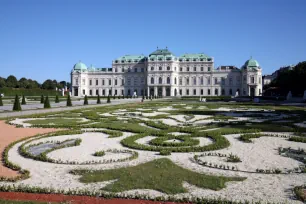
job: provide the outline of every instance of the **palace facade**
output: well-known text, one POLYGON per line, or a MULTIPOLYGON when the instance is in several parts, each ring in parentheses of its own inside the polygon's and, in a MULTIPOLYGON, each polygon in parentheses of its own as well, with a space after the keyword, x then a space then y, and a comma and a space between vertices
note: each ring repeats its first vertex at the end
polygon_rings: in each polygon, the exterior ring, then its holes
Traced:
POLYGON ((259 96, 262 92, 262 70, 257 61, 252 58, 246 61, 240 69, 234 66, 221 66, 215 69, 214 66, 214 58, 201 53, 199 54, 184 54, 180 56, 176 56, 167 49, 158 49, 147 56, 141 55, 126 55, 113 60, 111 68, 96 68, 92 65, 88 67, 83 63, 79 62, 75 64, 71 72, 72 96, 95 96, 99 94, 100 96, 115 95, 131 95, 136 94, 140 96, 144 95, 163 96, 234 96, 238 94, 240 96, 259 96))

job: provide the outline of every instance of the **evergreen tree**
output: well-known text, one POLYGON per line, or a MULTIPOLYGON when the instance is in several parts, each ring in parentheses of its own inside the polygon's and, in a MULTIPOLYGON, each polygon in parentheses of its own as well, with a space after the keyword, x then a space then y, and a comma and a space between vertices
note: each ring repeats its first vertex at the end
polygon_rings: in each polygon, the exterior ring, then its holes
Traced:
POLYGON ((86 94, 84 100, 84 105, 88 105, 88 98, 86 94))
POLYGON ((118 97, 119 100, 121 98, 119 94, 118 97))
POLYGON ((43 104, 44 102, 44 97, 45 96, 41 95, 41 99, 40 103, 43 104))
POLYGON ((113 99, 115 99, 115 95, 113 95, 113 99))
POLYGON ((68 94, 66 106, 72 106, 72 104, 71 99, 69 94, 68 94))
POLYGON ((142 99, 145 100, 145 96, 143 94, 142 99))
POLYGON ((107 98, 107 103, 111 103, 110 96, 109 94, 107 98))
POLYGON ((21 104, 23 105, 27 105, 26 104, 25 96, 23 95, 21 104))
POLYGON ((55 103, 59 103, 60 102, 59 99, 58 95, 56 95, 55 102, 55 103))
POLYGON ((0 106, 3 106, 2 96, 0 94, 0 106))
POLYGON ((101 104, 100 95, 98 93, 97 100, 97 104, 101 104))
POLYGON ((44 108, 51 108, 48 96, 47 95, 44 101, 44 108))
POLYGON ((21 107, 18 95, 16 95, 13 108, 13 111, 21 111, 22 110, 21 107))

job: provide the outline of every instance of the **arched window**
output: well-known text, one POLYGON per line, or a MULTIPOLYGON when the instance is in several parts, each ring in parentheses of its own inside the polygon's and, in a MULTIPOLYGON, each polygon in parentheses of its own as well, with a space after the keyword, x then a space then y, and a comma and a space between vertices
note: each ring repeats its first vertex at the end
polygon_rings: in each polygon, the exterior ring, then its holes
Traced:
POLYGON ((186 85, 189 85, 189 78, 187 76, 186 81, 186 85))
MULTIPOLYGON (((179 81, 179 85, 182 85, 182 78, 180 76, 179 81)), ((180 93, 180 95, 181 95, 181 94, 180 93)))
POLYGON ((215 95, 218 96, 218 89, 216 87, 215 91, 215 95))
POLYGON ((170 84, 170 77, 167 77, 167 84, 170 84))
POLYGON ((159 84, 162 84, 162 77, 159 77, 159 84))
POLYGON ((168 65, 167 70, 170 71, 170 66, 169 67, 168 65))
POLYGON ((177 79, 176 77, 174 81, 175 85, 177 84, 177 79))
POLYGON ((201 85, 205 84, 204 83, 204 80, 202 75, 200 81, 201 85))
POLYGON ((154 79, 155 78, 151 77, 151 84, 154 84, 154 79))
POLYGON ((194 86, 195 85, 197 84, 196 79, 196 77, 194 77, 193 82, 194 86))
POLYGON ((162 70, 162 67, 160 65, 159 70, 162 70))

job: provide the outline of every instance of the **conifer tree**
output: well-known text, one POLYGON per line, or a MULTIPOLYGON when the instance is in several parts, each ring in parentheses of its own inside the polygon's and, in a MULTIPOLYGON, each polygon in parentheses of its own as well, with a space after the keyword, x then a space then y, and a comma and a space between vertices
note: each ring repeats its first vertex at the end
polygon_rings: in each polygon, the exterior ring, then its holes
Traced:
POLYGON ((84 100, 84 105, 88 105, 88 99, 86 94, 84 100))
POLYGON ((145 96, 143 94, 142 99, 145 100, 145 96))
POLYGON ((47 95, 44 101, 44 108, 51 108, 48 96, 47 95))
POLYGON ((18 95, 16 95, 13 108, 13 111, 21 111, 22 110, 21 107, 18 95))
POLYGON ((26 104, 25 96, 23 95, 21 104, 23 105, 27 105, 26 104))
POLYGON ((111 95, 108 95, 107 102, 107 103, 111 103, 110 96, 111 95))
POLYGON ((0 106, 3 106, 2 96, 0 94, 0 106))
POLYGON ((59 103, 60 102, 59 99, 58 95, 56 95, 55 102, 55 103, 59 103))
POLYGON ((45 96, 41 95, 41 99, 40 103, 43 104, 44 102, 44 97, 45 96))
POLYGON ((69 94, 68 94, 66 106, 72 106, 72 104, 71 99, 69 94))
POLYGON ((101 104, 101 102, 100 95, 98 93, 97 100, 97 104, 101 104))

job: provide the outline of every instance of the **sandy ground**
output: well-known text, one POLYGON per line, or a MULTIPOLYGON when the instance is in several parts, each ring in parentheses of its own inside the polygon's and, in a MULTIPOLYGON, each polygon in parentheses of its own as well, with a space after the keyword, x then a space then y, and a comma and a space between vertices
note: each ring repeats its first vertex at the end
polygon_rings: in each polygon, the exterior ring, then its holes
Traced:
MULTIPOLYGON (((14 126, 6 124, 5 121, 0 121, 0 143, 1 159, 2 157, 2 153, 6 147, 7 146, 11 143, 17 140, 27 137, 33 136, 37 134, 46 133, 58 130, 59 129, 47 128, 44 129, 40 128, 17 128, 14 126)), ((4 166, 3 165, 1 161, 0 168, 0 176, 8 177, 12 178, 18 175, 18 174, 19 173, 4 166)))

